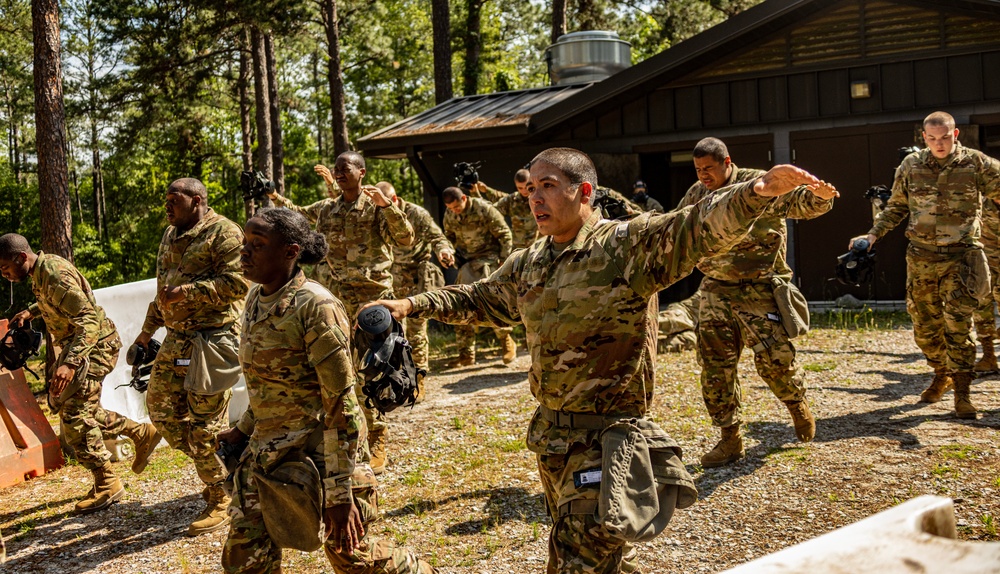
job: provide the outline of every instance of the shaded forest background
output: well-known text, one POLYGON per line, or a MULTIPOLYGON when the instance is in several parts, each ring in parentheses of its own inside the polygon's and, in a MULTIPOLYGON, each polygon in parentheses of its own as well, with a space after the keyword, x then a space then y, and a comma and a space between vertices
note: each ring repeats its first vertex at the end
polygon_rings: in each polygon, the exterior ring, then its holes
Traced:
MULTIPOLYGON (((634 64, 759 2, 755 0, 547 0, 65 0, 0 0, 0 218, 0 233, 19 232, 35 246, 60 245, 54 251, 70 256, 95 288, 153 277, 158 243, 164 229, 163 194, 170 180, 195 176, 207 184, 212 208, 242 224, 246 208, 238 188, 240 171, 259 168, 299 204, 322 198, 324 188, 311 166, 329 162, 357 138, 454 97, 548 85, 543 49, 562 33, 584 30, 613 30, 631 44, 634 64), (40 30, 46 25, 53 36, 55 67, 39 65, 40 30), (51 97, 63 99, 64 121, 50 111, 51 97), (65 229, 61 242, 52 243, 52 229, 65 229)), ((367 181, 391 180, 404 197, 421 198, 420 182, 404 160, 369 160, 367 181)), ((31 296, 28 284, 14 285, 5 318, 25 307, 31 296)))

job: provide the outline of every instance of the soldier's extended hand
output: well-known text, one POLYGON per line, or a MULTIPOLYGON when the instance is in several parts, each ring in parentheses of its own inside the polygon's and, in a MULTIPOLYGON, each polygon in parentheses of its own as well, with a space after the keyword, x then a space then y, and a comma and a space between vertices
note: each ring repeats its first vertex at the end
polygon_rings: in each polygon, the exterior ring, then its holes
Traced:
POLYGON ((144 332, 140 332, 134 341, 133 345, 137 344, 141 346, 145 349, 147 349, 149 343, 152 338, 152 334, 144 332))
POLYGON ((811 186, 807 186, 813 194, 821 199, 828 200, 836 197, 840 197, 839 191, 831 184, 825 181, 821 180, 818 185, 811 186))
POLYGON ((439 261, 443 267, 448 268, 452 267, 455 263, 454 252, 447 250, 442 250, 437 256, 439 261))
POLYGON ((31 320, 32 316, 29 310, 26 309, 14 315, 11 319, 11 323, 13 327, 21 327, 25 323, 31 320))
MULTIPOLYGON (((381 305, 387 308, 395 319, 401 320, 409 315, 413 310, 412 302, 408 299, 401 299, 397 300, 380 300, 368 303, 362 306, 358 311, 358 315, 366 309, 373 306, 381 305)), ((357 323, 357 317, 355 317, 355 323, 357 323)))
POLYGON ((238 444, 247 438, 247 435, 238 428, 234 426, 217 434, 216 437, 216 447, 220 449, 223 443, 232 444, 238 444))
POLYGON ((67 386, 73 379, 76 373, 77 368, 73 366, 65 364, 61 364, 57 369, 51 380, 50 393, 54 396, 58 398, 67 386))
POLYGON ((754 187, 754 191, 759 195, 766 197, 776 197, 787 193, 800 186, 808 186, 812 189, 824 183, 813 175, 802 169, 792 165, 782 164, 773 167, 758 180, 754 187))
POLYGON ((861 239, 864 239, 868 241, 868 251, 871 251, 872 248, 877 239, 876 235, 870 234, 865 235, 861 235, 853 238, 849 241, 849 250, 853 250, 855 242, 861 239))
POLYGON ((379 207, 388 207, 391 203, 391 198, 383 192, 380 188, 372 186, 363 186, 360 190, 364 193, 379 207))
POLYGON ((331 171, 326 166, 322 165, 314 165, 314 171, 323 178, 327 185, 333 185, 335 181, 331 171))
POLYGON ((327 539, 333 541, 335 552, 353 555, 355 549, 359 547, 364 534, 364 527, 359 510, 352 501, 324 509, 324 518, 327 539))

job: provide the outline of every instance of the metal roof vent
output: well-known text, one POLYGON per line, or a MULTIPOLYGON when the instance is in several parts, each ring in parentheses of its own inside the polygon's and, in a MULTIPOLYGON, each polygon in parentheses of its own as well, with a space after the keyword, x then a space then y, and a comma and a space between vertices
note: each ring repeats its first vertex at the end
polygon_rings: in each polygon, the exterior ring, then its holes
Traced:
POLYGON ((557 41, 546 49, 545 56, 552 85, 564 85, 600 81, 631 66, 630 51, 630 43, 620 39, 617 33, 612 31, 582 31, 561 35, 557 41))

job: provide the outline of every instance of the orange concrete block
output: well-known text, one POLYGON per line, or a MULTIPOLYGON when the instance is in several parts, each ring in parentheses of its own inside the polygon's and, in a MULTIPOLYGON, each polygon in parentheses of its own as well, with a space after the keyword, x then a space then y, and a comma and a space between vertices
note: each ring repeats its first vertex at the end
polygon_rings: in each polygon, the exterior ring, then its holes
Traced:
MULTIPOLYGON (((22 370, 12 372, 0 367, 0 463, 0 488, 11 486, 61 467, 64 463, 58 438, 42 412, 27 383, 22 370)), ((7 332, 7 320, 0 320, 0 338, 7 332)))

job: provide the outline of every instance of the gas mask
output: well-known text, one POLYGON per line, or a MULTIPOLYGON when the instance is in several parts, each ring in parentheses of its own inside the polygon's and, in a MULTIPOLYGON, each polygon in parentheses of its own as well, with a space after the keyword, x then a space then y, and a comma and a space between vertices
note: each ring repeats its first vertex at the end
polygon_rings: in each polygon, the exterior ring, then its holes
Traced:
POLYGON ((866 239, 858 239, 854 243, 850 251, 837 257, 836 276, 842 284, 858 287, 870 280, 874 272, 875 258, 875 251, 868 251, 870 244, 866 239))
POLYGON ((39 379, 37 374, 27 367, 27 361, 30 357, 37 356, 40 348, 42 336, 41 332, 33 330, 28 323, 24 323, 19 327, 14 327, 8 330, 0 342, 0 363, 5 369, 12 371, 23 368, 39 379))
POLYGON ((394 319, 386 307, 379 305, 364 310, 358 317, 358 326, 354 334, 355 347, 361 355, 358 369, 365 381, 362 389, 367 407, 387 413, 400 406, 411 406, 415 403, 418 390, 418 377, 425 376, 425 371, 416 367, 412 357, 412 347, 403 335, 402 325, 394 319))

